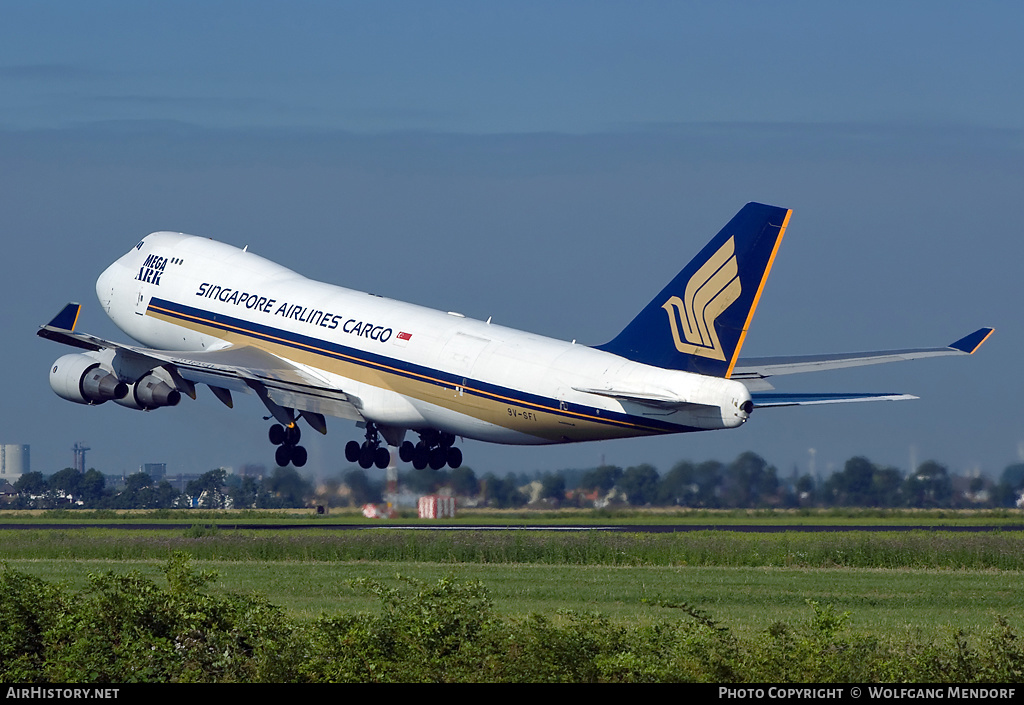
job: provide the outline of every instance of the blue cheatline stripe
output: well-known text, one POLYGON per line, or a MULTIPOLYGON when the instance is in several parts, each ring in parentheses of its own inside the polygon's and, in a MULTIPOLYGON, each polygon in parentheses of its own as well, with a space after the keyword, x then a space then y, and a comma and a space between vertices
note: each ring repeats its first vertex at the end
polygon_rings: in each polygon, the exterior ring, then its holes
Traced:
POLYGON ((678 433, 702 429, 571 403, 576 410, 562 410, 557 400, 449 373, 325 340, 296 333, 154 297, 150 301, 148 310, 173 318, 243 335, 265 342, 277 344, 382 371, 410 379, 452 387, 461 387, 464 393, 495 401, 526 407, 564 417, 582 419, 615 426, 637 428, 653 433, 678 433))

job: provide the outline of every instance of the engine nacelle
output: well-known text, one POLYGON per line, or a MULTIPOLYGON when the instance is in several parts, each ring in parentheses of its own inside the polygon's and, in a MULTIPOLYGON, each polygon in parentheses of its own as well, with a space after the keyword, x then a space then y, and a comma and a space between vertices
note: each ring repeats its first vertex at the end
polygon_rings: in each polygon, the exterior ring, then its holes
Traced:
POLYGON ((167 373, 160 369, 156 368, 143 376, 135 383, 129 386, 127 394, 115 401, 120 405, 139 410, 149 410, 161 407, 174 406, 180 402, 181 396, 180 392, 172 386, 174 382, 169 379, 162 379, 167 373))
POLYGON ((103 368, 98 360, 87 354, 80 353, 62 356, 52 365, 49 376, 50 386, 57 395, 72 402, 90 405, 98 405, 112 399, 117 400, 124 398, 129 393, 129 387, 108 370, 103 368))

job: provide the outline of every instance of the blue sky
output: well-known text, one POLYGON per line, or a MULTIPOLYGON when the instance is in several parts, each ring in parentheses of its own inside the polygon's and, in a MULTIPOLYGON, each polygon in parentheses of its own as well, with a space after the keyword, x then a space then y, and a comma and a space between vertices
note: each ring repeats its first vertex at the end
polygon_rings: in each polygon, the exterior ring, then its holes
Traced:
POLYGON ((5 124, 23 128, 76 126, 102 120, 168 119, 214 127, 312 127, 373 132, 428 130, 462 133, 555 132, 574 134, 680 122, 841 122, 968 123, 985 127, 1021 128, 1018 33, 1024 11, 1011 3, 875 2, 848 4, 804 2, 528 2, 503 4, 471 2, 243 2, 74 2, 4 3, 0 70, 5 89, 5 124))
MULTIPOLYGON (((921 395, 920 401, 762 411, 739 431, 547 448, 505 448, 466 443, 467 464, 495 472, 651 462, 665 472, 679 459, 731 458, 747 449, 760 453, 785 473, 805 469, 812 446, 819 471, 859 454, 905 470, 911 456, 997 474, 1021 454, 1019 273, 1022 249, 1017 205, 1024 190, 1024 52, 1018 38, 1024 11, 1011 3, 425 3, 421 2, 0 3, 0 217, 8 267, 0 285, 7 393, 0 407, 0 443, 31 443, 34 469, 49 473, 69 464, 75 440, 92 445, 88 463, 109 472, 131 472, 144 462, 167 462, 171 471, 270 462, 262 407, 251 397, 229 412, 209 396, 146 415, 110 405, 92 410, 60 401, 46 385, 47 365, 64 351, 32 333, 69 299, 84 302, 83 329, 122 338, 97 307, 94 277, 147 232, 171 228, 245 245, 308 276, 583 343, 600 344, 614 336, 745 201, 757 200, 794 208, 793 219, 747 341, 747 356, 943 345, 985 324, 998 331, 975 358, 928 361, 780 380, 779 390, 899 391, 921 395)), ((311 469, 334 471, 345 442, 360 435, 352 424, 334 419, 329 437, 310 441, 311 469)))

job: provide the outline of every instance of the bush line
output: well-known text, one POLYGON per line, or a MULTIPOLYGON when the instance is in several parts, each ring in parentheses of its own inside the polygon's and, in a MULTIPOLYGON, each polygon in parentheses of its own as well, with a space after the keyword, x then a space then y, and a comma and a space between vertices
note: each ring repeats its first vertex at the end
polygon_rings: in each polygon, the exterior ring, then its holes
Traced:
POLYGON ((255 595, 210 595, 204 588, 217 577, 210 571, 195 571, 186 554, 176 553, 166 562, 166 588, 135 573, 91 574, 89 587, 79 593, 3 567, 0 576, 0 683, 272 682, 663 682, 780 683, 894 682, 967 683, 1019 682, 1024 674, 1024 650, 1020 636, 999 616, 984 633, 956 632, 938 640, 886 639, 850 632, 849 613, 837 613, 831 605, 809 601, 809 622, 796 625, 778 622, 751 638, 742 638, 707 614, 682 603, 664 605, 678 610, 678 618, 643 626, 618 625, 598 614, 564 613, 558 621, 537 615, 513 618, 496 617, 484 584, 445 577, 432 584, 405 578, 397 588, 366 578, 351 582, 355 588, 378 598, 378 614, 342 614, 302 624, 288 619, 280 608, 255 595))

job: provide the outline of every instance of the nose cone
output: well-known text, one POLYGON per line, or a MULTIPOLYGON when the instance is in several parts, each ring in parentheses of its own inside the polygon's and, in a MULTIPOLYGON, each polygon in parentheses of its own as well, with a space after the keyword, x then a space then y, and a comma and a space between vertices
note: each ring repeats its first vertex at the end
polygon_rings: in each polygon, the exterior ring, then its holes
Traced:
POLYGON ((119 273, 123 271, 123 267, 119 262, 115 262, 101 273, 96 282, 96 292, 100 305, 108 315, 110 315, 112 302, 114 298, 119 273))

